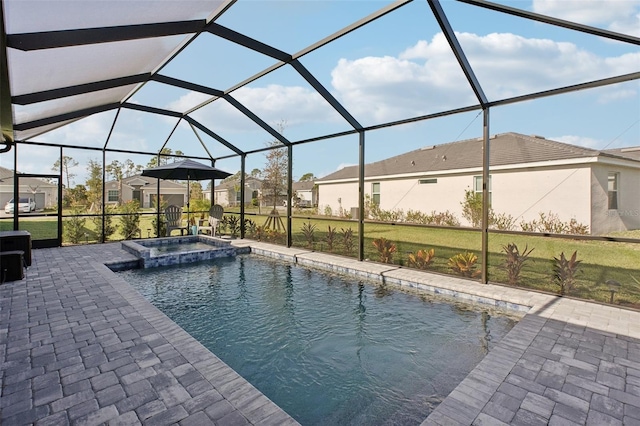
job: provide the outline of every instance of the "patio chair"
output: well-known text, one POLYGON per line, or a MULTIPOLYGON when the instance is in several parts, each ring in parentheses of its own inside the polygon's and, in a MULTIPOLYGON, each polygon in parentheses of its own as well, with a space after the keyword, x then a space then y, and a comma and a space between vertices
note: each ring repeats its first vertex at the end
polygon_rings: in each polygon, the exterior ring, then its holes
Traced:
POLYGON ((208 220, 209 226, 202 226, 198 229, 203 230, 209 230, 212 236, 215 236, 216 231, 218 224, 222 219, 224 213, 224 209, 221 205, 215 204, 210 208, 209 213, 209 218, 208 220))
POLYGON ((182 208, 175 205, 171 205, 166 208, 164 212, 166 221, 166 236, 170 236, 172 231, 176 229, 180 230, 180 234, 184 236, 184 230, 188 230, 187 226, 182 226, 182 208))

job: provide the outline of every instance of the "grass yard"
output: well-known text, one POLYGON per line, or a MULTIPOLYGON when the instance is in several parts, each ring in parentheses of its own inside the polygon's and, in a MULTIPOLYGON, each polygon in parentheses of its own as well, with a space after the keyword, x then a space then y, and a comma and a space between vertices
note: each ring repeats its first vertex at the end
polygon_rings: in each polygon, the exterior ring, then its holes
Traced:
MULTIPOLYGON (((512 243, 516 244, 521 252, 527 247, 535 249, 523 266, 517 286, 555 293, 561 288, 553 281, 554 263, 553 259, 563 253, 569 258, 575 250, 580 263, 575 284, 568 295, 603 302, 610 302, 611 294, 607 281, 613 279, 622 285, 614 295, 614 304, 640 308, 640 286, 635 280, 640 281, 640 243, 619 243, 490 233, 489 242, 488 276, 491 282, 508 283, 508 277, 504 267, 506 256, 502 247, 512 243)), ((480 231, 424 227, 396 224, 365 223, 364 232, 365 259, 380 261, 379 253, 373 243, 375 238, 384 238, 392 242, 397 247, 390 262, 407 267, 409 254, 421 249, 435 249, 435 256, 429 270, 439 273, 453 274, 448 265, 448 259, 460 253, 471 252, 480 257, 481 247, 481 235, 480 231)), ((358 248, 358 222, 349 220, 329 220, 318 218, 292 217, 292 241, 294 246, 342 255, 356 257, 358 248), (350 229, 353 234, 351 251, 345 247, 343 231, 350 229), (313 226, 313 241, 302 231, 305 225, 309 231, 313 226), (335 230, 333 237, 329 236, 329 227, 335 230)), ((21 219, 20 229, 31 231, 33 239, 57 238, 57 218, 53 217, 21 219)), ((81 232, 82 237, 79 243, 98 243, 98 222, 87 216, 81 232)), ((152 222, 156 215, 149 213, 141 215, 138 238, 156 237, 152 222)), ((120 219, 115 215, 112 220, 117 229, 108 241, 122 240, 120 219)), ((258 225, 263 225, 269 216, 255 214, 246 216, 258 225)), ((640 231, 627 231, 616 236, 628 238, 640 238, 640 231)), ((12 230, 12 219, 2 219, 0 223, 0 230, 12 230)), ((283 245, 285 240, 283 234, 278 241, 270 240, 283 245)), ((64 218, 63 227, 67 226, 69 218, 64 218)), ((66 240, 63 232, 63 244, 70 244, 66 240)))

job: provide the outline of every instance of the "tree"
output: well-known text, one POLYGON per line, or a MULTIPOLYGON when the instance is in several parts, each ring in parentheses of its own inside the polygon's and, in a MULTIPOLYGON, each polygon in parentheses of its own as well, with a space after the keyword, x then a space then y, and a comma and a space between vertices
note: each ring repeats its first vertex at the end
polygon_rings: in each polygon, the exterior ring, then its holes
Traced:
POLYGON ((301 182, 310 181, 314 181, 316 178, 314 174, 309 172, 310 173, 306 173, 303 175, 302 176, 299 181, 301 182))
POLYGON ((190 199, 193 200, 199 200, 203 198, 203 193, 202 184, 199 182, 195 181, 191 181, 190 184, 190 199))
POLYGON ((101 209, 103 201, 102 186, 103 182, 102 175, 102 166, 95 160, 89 160, 87 167, 87 171, 90 173, 86 183, 87 192, 86 190, 87 201, 90 205, 90 211, 93 211, 101 209))
MULTIPOLYGON (((278 196, 287 188, 288 157, 287 149, 283 147, 281 142, 276 139, 267 143, 268 147, 275 147, 266 152, 265 156, 267 161, 262 174, 263 178, 263 182, 262 187, 266 197, 272 197, 274 211, 276 208, 278 196)), ((282 120, 277 126, 278 132, 282 134, 284 130, 286 123, 282 120)))
POLYGON ((147 165, 147 168, 152 168, 167 164, 168 164, 170 158, 172 154, 172 150, 169 148, 164 148, 159 152, 160 156, 154 156, 152 157, 147 165))
POLYGON ((132 160, 128 159, 124 162, 123 167, 123 171, 124 177, 130 177, 135 175, 141 173, 141 172, 143 168, 141 165, 136 165, 132 160))
POLYGON ((262 171, 260 169, 256 168, 255 168, 251 171, 250 175, 251 177, 256 178, 260 178, 262 171))
POLYGON ((68 188, 66 191, 66 195, 63 201, 70 203, 68 204, 76 207, 81 206, 86 206, 88 200, 86 187, 83 185, 76 185, 75 188, 68 188))
MULTIPOLYGON (((71 180, 77 175, 68 170, 74 167, 78 166, 79 163, 71 157, 67 156, 62 156, 62 173, 66 178, 66 187, 67 189, 71 188, 71 180)), ((54 164, 52 168, 53 172, 54 171, 60 172, 61 164, 60 158, 54 164)))
POLYGON ((105 171, 114 178, 113 179, 118 181, 118 205, 122 205, 122 181, 124 174, 125 165, 117 160, 113 160, 110 164, 105 167, 105 171))

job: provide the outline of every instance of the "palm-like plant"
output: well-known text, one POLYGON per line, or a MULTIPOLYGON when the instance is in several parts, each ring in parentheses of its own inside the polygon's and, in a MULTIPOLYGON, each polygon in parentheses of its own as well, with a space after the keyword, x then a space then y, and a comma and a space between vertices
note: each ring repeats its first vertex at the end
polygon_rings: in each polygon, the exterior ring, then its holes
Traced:
POLYGON ((481 275, 481 271, 476 269, 477 267, 476 263, 478 258, 474 253, 468 252, 460 253, 450 258, 448 262, 448 266, 456 273, 464 277, 472 278, 476 278, 481 275))
POLYGON ((382 263, 392 263, 393 254, 397 251, 396 245, 392 242, 384 238, 378 238, 373 240, 373 244, 377 249, 379 254, 379 258, 382 263))
POLYGON ((559 258, 554 257, 554 262, 555 260, 553 278, 555 283, 560 286, 560 295, 569 294, 576 282, 576 275, 580 272, 578 268, 581 261, 577 260, 577 251, 574 251, 573 255, 568 260, 565 256, 564 252, 562 252, 559 258))
POLYGON ((516 285, 519 279, 520 273, 525 262, 528 260, 529 256, 534 249, 528 250, 528 245, 525 245, 525 250, 521 253, 515 243, 511 243, 501 247, 506 254, 506 258, 503 267, 506 271, 508 276, 508 285, 516 285))
POLYGON ((419 250, 415 253, 410 253, 408 260, 408 266, 424 270, 428 269, 432 262, 435 255, 435 251, 433 248, 429 250, 419 250))

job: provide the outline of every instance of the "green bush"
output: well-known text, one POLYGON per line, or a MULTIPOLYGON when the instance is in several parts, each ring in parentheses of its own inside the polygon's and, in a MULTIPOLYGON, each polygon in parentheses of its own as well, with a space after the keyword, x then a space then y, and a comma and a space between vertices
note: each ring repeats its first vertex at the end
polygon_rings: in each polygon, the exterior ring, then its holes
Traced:
POLYGON ((120 216, 120 224, 123 236, 125 240, 129 240, 139 236, 140 232, 139 224, 140 224, 139 202, 136 199, 125 203, 121 206, 120 210, 123 216, 120 216))

